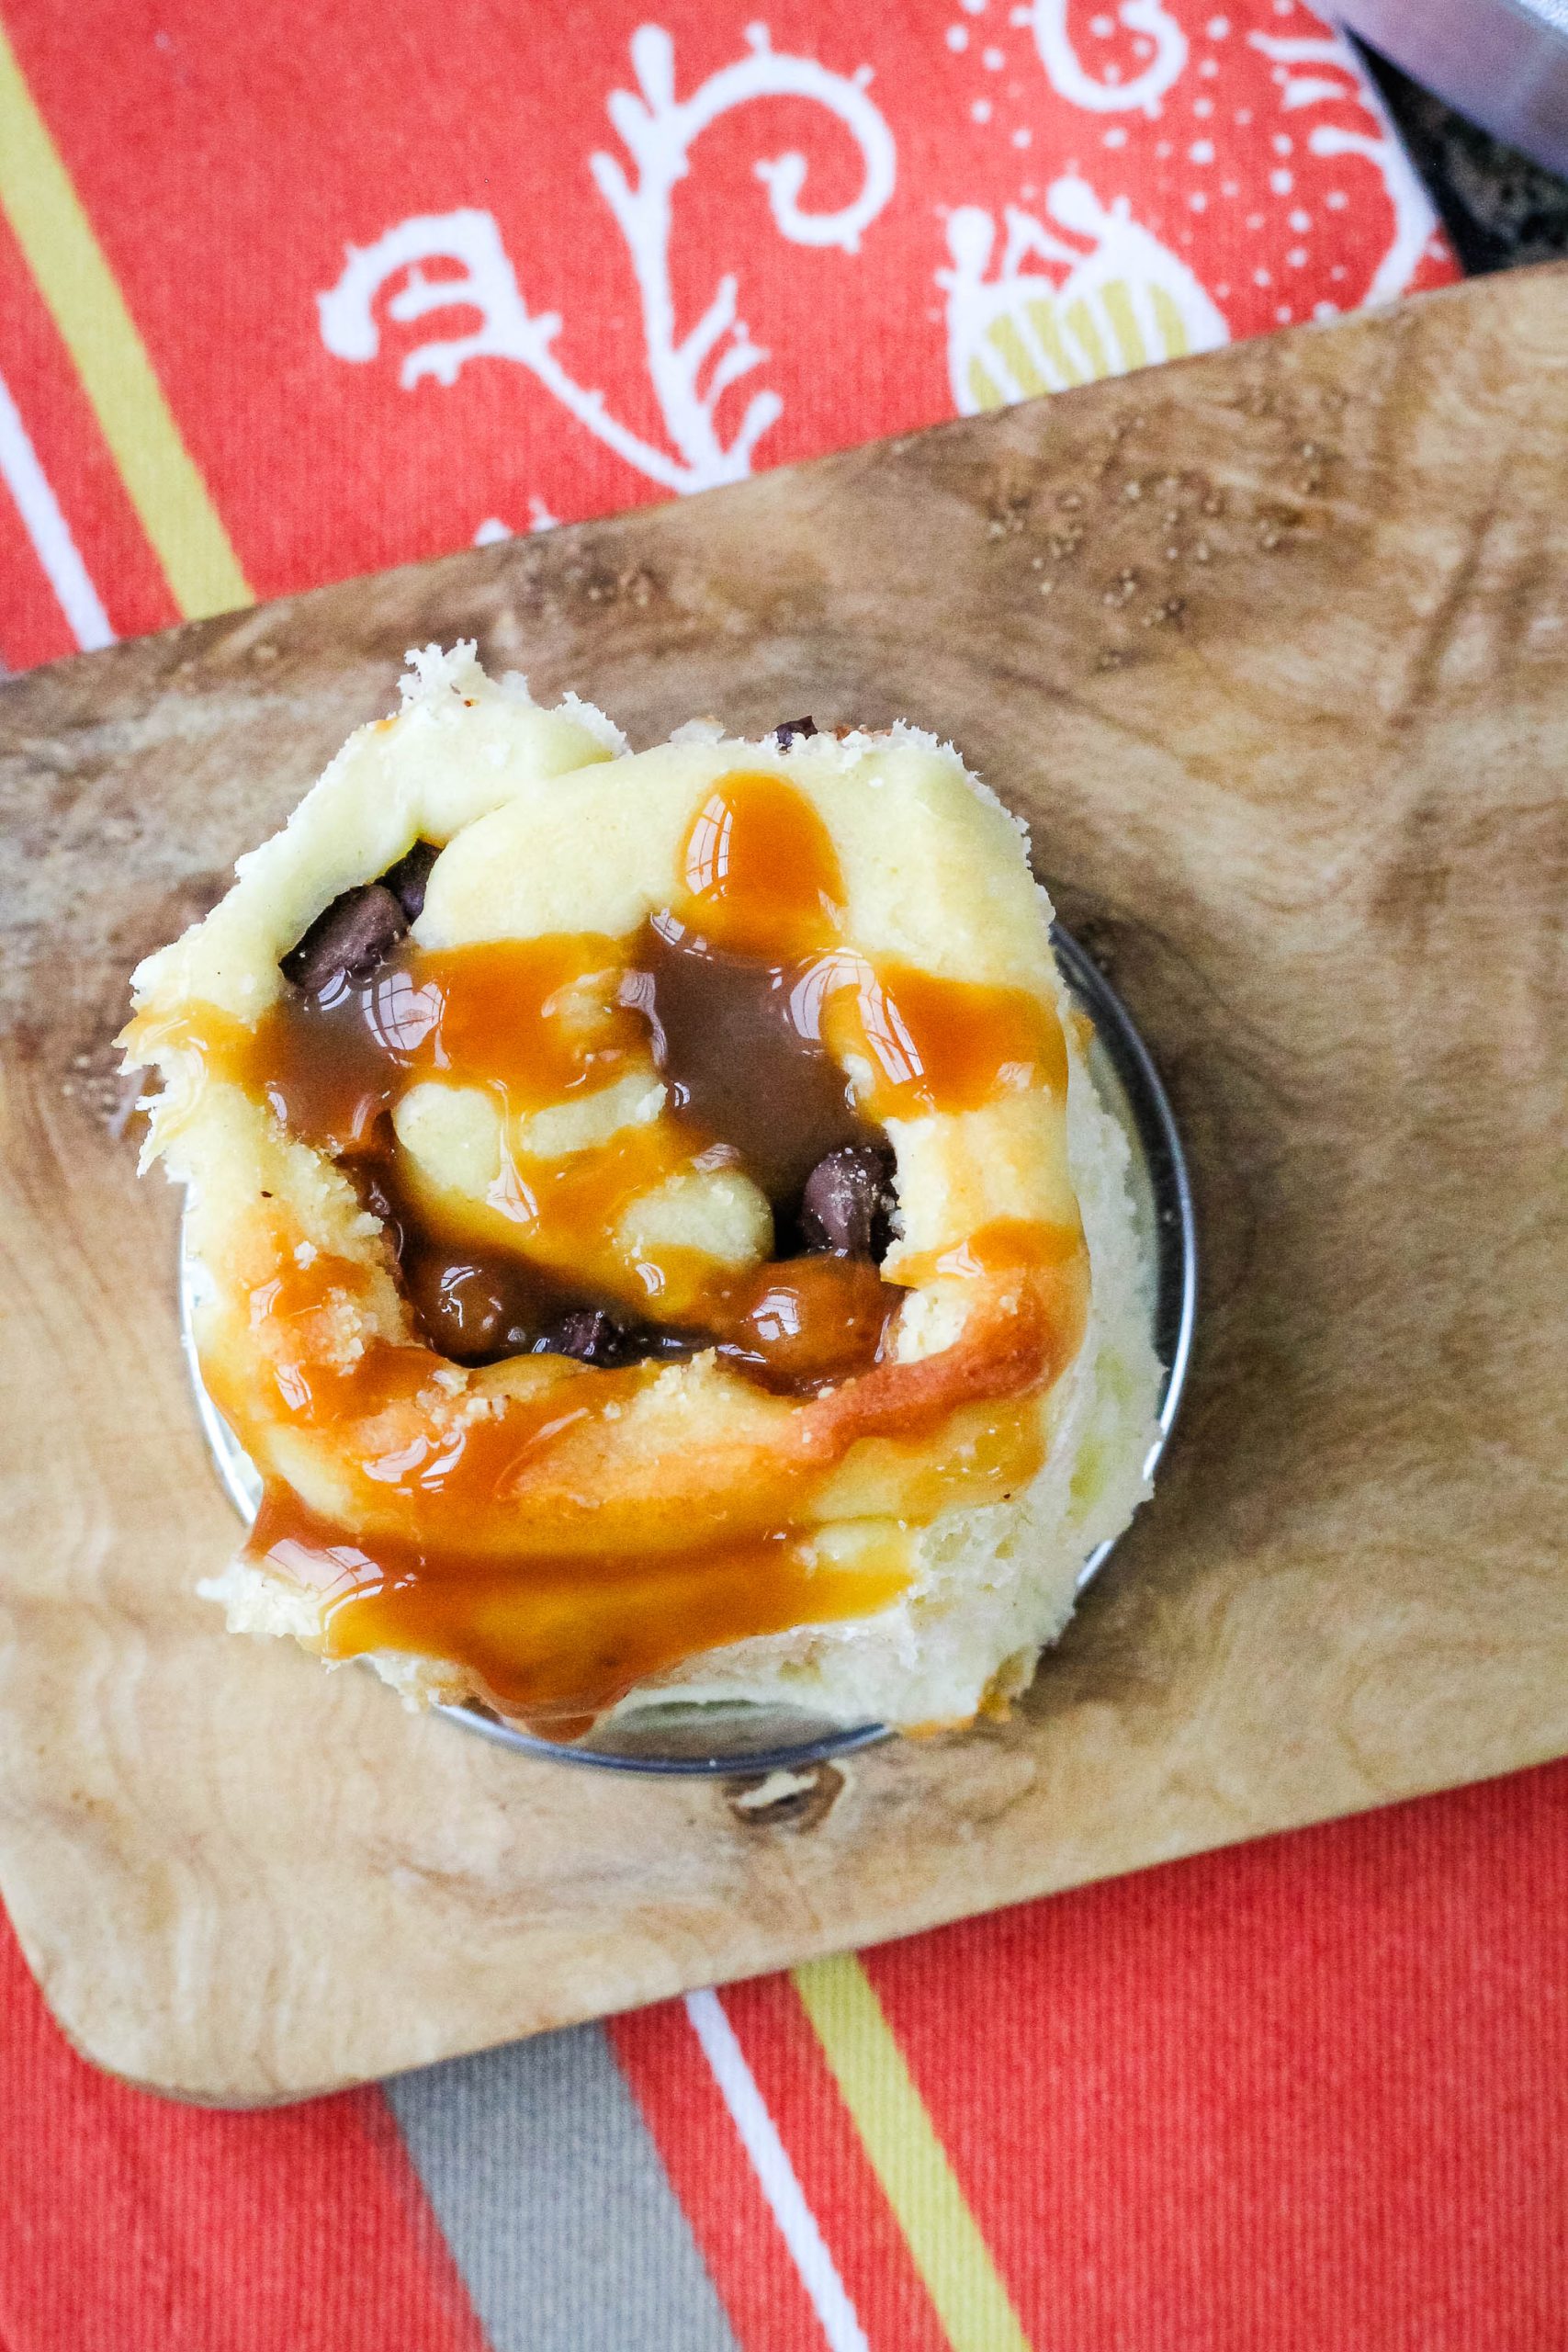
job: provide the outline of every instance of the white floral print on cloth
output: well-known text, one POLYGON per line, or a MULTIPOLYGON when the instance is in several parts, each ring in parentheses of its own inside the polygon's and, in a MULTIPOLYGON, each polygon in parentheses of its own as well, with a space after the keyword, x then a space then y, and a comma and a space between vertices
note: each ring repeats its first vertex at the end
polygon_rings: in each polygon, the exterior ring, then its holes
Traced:
MULTIPOLYGON (((870 65, 846 74, 773 47, 765 23, 745 27, 748 53, 679 96, 674 40, 662 25, 639 25, 629 44, 639 93, 613 88, 605 104, 636 174, 601 149, 588 158, 593 182, 625 243, 640 303, 644 361, 670 446, 650 445, 621 422, 602 392, 583 388, 555 356, 560 316, 531 314, 493 214, 473 209, 405 218, 366 248, 350 247, 339 280, 319 299, 322 340, 340 359, 367 361, 381 352, 375 299, 395 283, 387 315, 400 323, 475 309, 480 324, 405 351, 399 379, 407 388, 431 375, 450 385, 468 360, 493 356, 524 365, 579 423, 659 487, 692 491, 742 477, 784 404, 774 389, 753 390, 724 438, 716 418, 726 390, 768 360, 738 311, 739 274, 727 268, 705 311, 682 331, 676 322, 671 268, 675 188, 693 168, 694 145, 723 114, 772 98, 802 98, 843 127, 859 153, 859 190, 836 209, 801 209, 809 162, 798 150, 753 161, 781 239, 853 254, 895 191, 897 154, 889 123, 869 94, 870 65), (434 261, 457 264, 457 274, 428 275, 434 261)), ((1389 213, 1387 243, 1360 292, 1371 300, 1401 292, 1415 277, 1434 237, 1431 209, 1346 45, 1326 28, 1278 35, 1208 15, 1194 37, 1161 0, 1128 0, 1088 18, 1089 54, 1079 51, 1071 0, 1040 0, 1008 11, 1009 33, 1030 36, 1044 89, 1026 85, 981 21, 988 10, 962 1, 943 43, 954 59, 976 53, 982 78, 968 118, 981 127, 996 119, 991 78, 1021 119, 1008 134, 1013 153, 1026 157, 1063 107, 1107 121, 1098 139, 1108 182, 1133 163, 1125 118, 1169 129, 1152 144, 1156 166, 1176 155, 1179 84, 1193 82, 1184 162, 1192 175, 1219 164, 1219 202, 1236 201, 1265 104, 1224 105, 1266 68, 1275 114, 1325 113, 1303 136, 1267 132, 1267 168, 1247 180, 1245 232, 1268 226, 1262 187, 1292 232, 1279 287, 1310 264, 1314 196, 1329 214, 1349 209, 1342 189, 1298 185, 1325 163, 1355 156, 1374 167, 1389 213), (1131 42, 1129 64, 1111 54, 1118 31, 1131 42)), ((944 206, 947 260, 933 274, 944 294, 948 370, 954 404, 965 413, 1214 346, 1229 339, 1230 283, 1205 284, 1197 264, 1224 242, 1200 233, 1212 189, 1196 176, 1176 246, 1142 223, 1130 193, 1102 198, 1077 161, 1042 189, 1021 175, 1021 196, 1037 197, 1045 220, 1021 201, 1003 206, 1004 234, 983 204, 944 206)), ((556 520, 536 492, 529 499, 532 528, 556 520)), ((1276 273, 1259 263, 1250 273, 1254 292, 1272 288, 1276 273)), ((487 516, 475 537, 504 536, 505 524, 487 516)), ((1278 323, 1303 313, 1283 299, 1272 306, 1278 323)), ((1344 306, 1322 294, 1310 306, 1318 318, 1344 306)), ((1330 262, 1330 283, 1347 285, 1348 266, 1330 262)))
POLYGON ((596 149, 588 160, 593 181, 625 242, 637 281, 647 368, 671 449, 652 446, 616 420, 603 393, 583 389, 554 357, 559 316, 530 314, 492 214, 471 209, 403 220, 366 250, 350 249, 339 282, 320 299, 321 333, 328 348, 342 359, 373 359, 380 347, 374 299, 391 280, 403 280, 388 311, 400 322, 469 307, 480 313, 477 330, 414 348, 401 361, 400 380, 409 387, 429 373, 449 385, 468 360, 491 355, 524 364, 580 423, 658 485, 682 492, 715 486, 748 474, 756 443, 781 414, 782 400, 773 390, 751 391, 726 443, 715 419, 725 390, 768 359, 738 313, 738 274, 727 269, 704 311, 682 334, 676 328, 671 265, 674 189, 689 170, 692 146, 722 115, 768 97, 801 97, 841 121, 859 150, 863 180, 852 201, 829 210, 801 209, 807 161, 796 152, 756 161, 777 234, 794 243, 857 252, 863 232, 885 207, 895 187, 896 149, 885 119, 864 93, 870 69, 843 77, 810 58, 773 52, 763 24, 748 27, 749 55, 711 75, 682 101, 676 96, 673 42, 661 26, 639 26, 629 46, 641 94, 613 90, 606 107, 632 161, 632 176, 615 155, 596 149), (461 275, 431 278, 423 266, 438 258, 460 264, 461 275))

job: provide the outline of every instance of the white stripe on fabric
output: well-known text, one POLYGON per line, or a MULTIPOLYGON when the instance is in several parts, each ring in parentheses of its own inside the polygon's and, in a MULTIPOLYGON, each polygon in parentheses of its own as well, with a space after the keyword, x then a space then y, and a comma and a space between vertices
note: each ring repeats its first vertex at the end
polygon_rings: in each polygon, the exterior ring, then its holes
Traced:
POLYGON ((781 2138, 719 1998, 712 1990, 687 1995, 685 2007, 696 2036, 832 2352, 869 2352, 868 2339, 835 2266, 781 2138))
POLYGON ((43 569, 79 647, 91 650, 115 643, 115 634, 5 379, 0 377, 0 469, 43 569))

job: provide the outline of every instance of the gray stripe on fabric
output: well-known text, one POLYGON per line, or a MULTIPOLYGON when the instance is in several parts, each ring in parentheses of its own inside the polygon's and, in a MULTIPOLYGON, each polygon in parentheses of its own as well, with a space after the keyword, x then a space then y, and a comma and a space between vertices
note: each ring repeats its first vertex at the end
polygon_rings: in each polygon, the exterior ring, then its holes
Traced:
POLYGON ((586 2025, 396 2078, 385 2086, 399 2126, 495 2352, 737 2352, 737 2345, 682 2211, 601 2027, 586 2025))

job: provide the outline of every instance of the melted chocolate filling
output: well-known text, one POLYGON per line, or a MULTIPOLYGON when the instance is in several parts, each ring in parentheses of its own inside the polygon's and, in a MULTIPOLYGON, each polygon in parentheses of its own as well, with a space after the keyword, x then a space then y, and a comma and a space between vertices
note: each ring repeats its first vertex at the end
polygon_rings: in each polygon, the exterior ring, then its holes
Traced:
POLYGON ((344 1161, 366 1205, 380 1221, 397 1262, 400 1282, 422 1335, 435 1351, 456 1362, 476 1366, 522 1353, 555 1352, 596 1364, 621 1365, 650 1358, 679 1360, 697 1351, 702 1338, 618 1318, 587 1295, 517 1258, 455 1250, 426 1236, 398 1184, 389 1124, 378 1127, 376 1151, 344 1161))
POLYGON ((851 1145, 871 1152, 884 1148, 880 1136, 855 1114, 844 1073, 829 1055, 819 1035, 817 997, 798 984, 798 970, 719 951, 666 915, 648 924, 621 997, 643 1013, 649 1023, 655 1063, 670 1089, 674 1107, 709 1135, 736 1149, 747 1172, 767 1195, 785 1230, 795 1228, 806 1187, 818 1163, 851 1145))
MULTIPOLYGON (((352 1128, 330 1141, 386 1232, 402 1287, 423 1339, 446 1358, 474 1365, 545 1351, 610 1367, 652 1358, 681 1359, 714 1343, 713 1335, 635 1322, 539 1268, 513 1258, 456 1250, 427 1234, 399 1185, 388 1104, 399 1057, 399 973, 381 970, 420 913, 437 849, 421 842, 378 881, 343 893, 279 964, 298 996, 296 1016, 311 1041, 288 1086, 268 1088, 275 1110, 292 1130, 321 1135, 325 1103, 357 1100, 352 1128)), ((648 923, 621 984, 621 1001, 646 1019, 654 1060, 678 1112, 733 1154, 773 1206, 777 1263, 824 1253, 879 1265, 891 1239, 893 1155, 883 1134, 856 1114, 844 1075, 822 1044, 812 992, 798 986, 798 968, 719 950, 667 913, 648 923)), ((730 1339, 720 1351, 747 1364, 747 1349, 730 1339)), ((788 734, 815 732, 807 720, 790 723, 788 734)))

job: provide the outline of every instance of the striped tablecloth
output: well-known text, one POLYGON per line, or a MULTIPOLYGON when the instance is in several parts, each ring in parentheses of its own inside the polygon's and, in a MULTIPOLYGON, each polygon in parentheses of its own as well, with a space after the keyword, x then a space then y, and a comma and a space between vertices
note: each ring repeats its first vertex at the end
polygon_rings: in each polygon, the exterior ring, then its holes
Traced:
MULTIPOLYGON (((0 660, 14 668, 324 579, 740 477, 752 469, 1444 282, 1453 263, 1356 65, 1300 0, 895 0, 859 13, 805 0, 602 1, 0 0, 0 660)), ((761 2352, 1087 2347, 1514 2352, 1568 2344, 1568 1768, 1226 1853, 288 2111, 233 2117, 174 2108, 95 2075, 59 2039, 8 1939, 0 1946, 0 2352, 761 2352)))

